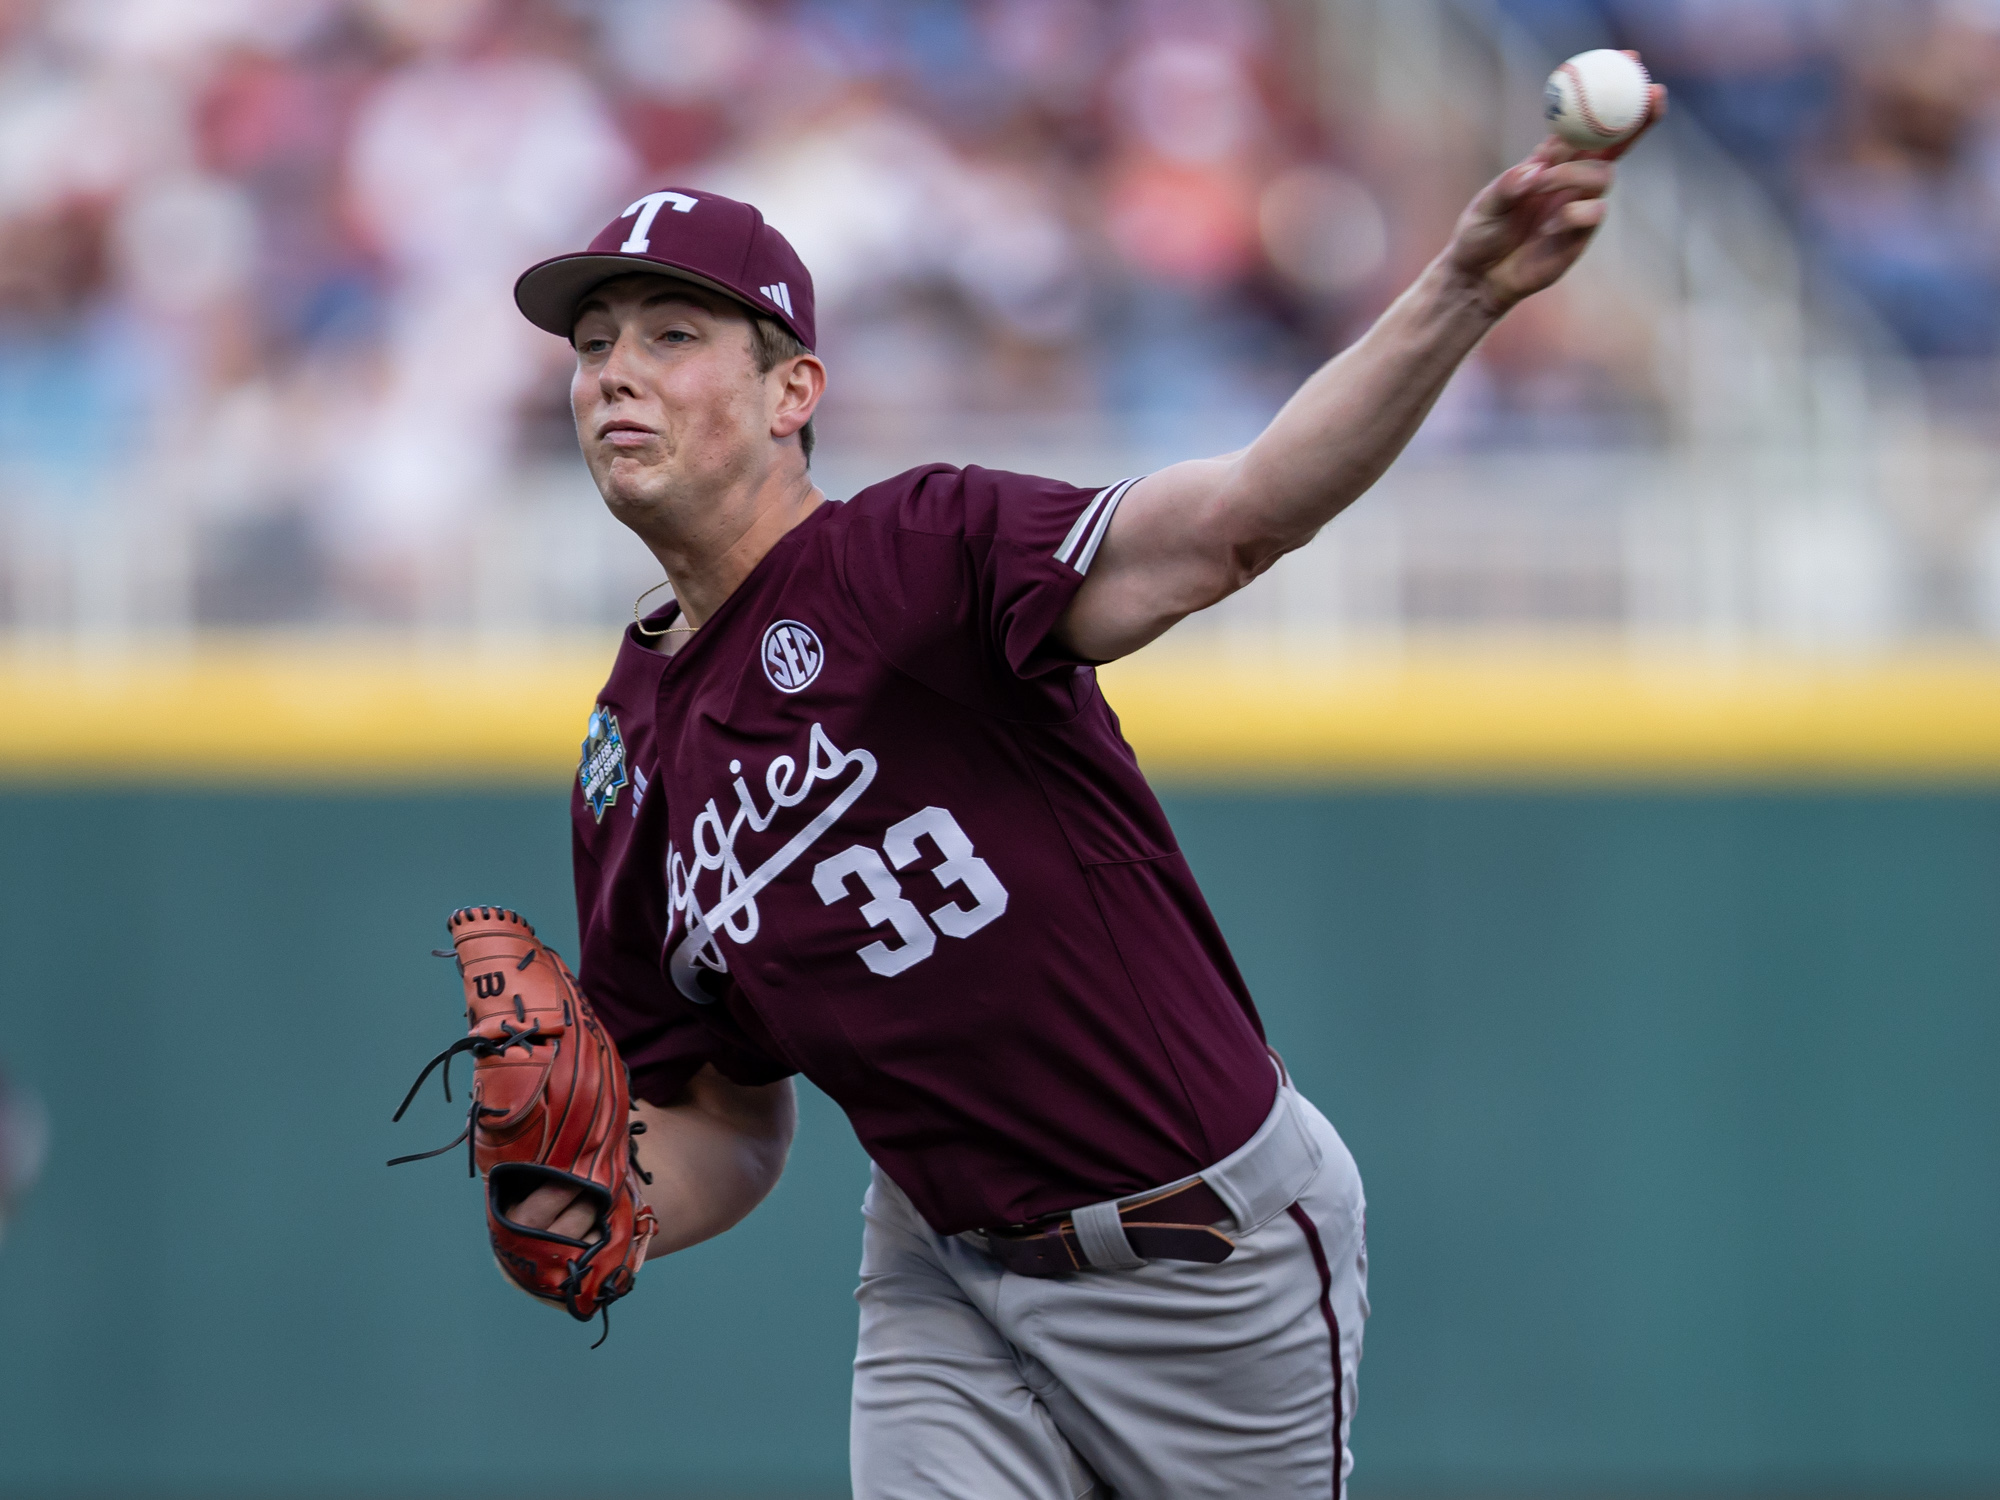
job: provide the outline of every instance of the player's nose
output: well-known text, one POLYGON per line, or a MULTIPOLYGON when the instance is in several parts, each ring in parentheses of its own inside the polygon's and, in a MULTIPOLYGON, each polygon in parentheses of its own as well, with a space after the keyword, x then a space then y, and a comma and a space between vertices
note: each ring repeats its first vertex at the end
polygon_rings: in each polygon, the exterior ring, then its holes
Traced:
POLYGON ((634 340, 628 331, 621 330, 597 373, 597 382, 601 399, 613 401, 638 395, 640 390, 635 369, 634 340))

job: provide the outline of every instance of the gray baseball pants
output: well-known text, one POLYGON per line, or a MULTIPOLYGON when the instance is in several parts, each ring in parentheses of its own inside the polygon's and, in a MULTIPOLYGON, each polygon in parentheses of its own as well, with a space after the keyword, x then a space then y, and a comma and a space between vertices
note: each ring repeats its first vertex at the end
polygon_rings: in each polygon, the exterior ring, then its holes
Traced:
POLYGON ((1241 1152, 1201 1175, 1237 1213, 1235 1253, 1217 1265, 1162 1260, 1053 1278, 1028 1278, 1004 1270, 968 1236, 938 1236, 878 1167, 867 1195, 850 1448, 854 1500, 1190 1500, 1198 1498, 1341 1500, 1351 1460, 1347 1445, 1367 1302, 1363 1194, 1353 1159, 1332 1126, 1287 1083, 1247 1162, 1241 1152))

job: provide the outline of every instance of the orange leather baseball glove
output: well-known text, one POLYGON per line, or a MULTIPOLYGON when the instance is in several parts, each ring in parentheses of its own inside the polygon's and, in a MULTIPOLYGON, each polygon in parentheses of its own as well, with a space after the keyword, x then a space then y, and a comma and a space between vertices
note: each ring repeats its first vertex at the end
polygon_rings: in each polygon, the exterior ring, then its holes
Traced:
POLYGON ((538 940, 526 919, 501 907, 467 907, 454 912, 448 923, 463 984, 469 1033, 430 1060, 393 1116, 399 1121, 430 1073, 442 1065, 447 1100, 451 1058, 470 1051, 475 1062, 467 1130, 444 1148, 391 1160, 390 1165, 431 1157, 467 1143, 471 1170, 485 1175, 489 1232, 496 1261, 511 1281, 535 1297, 559 1304, 581 1321, 603 1314, 608 1334, 608 1304, 630 1291, 658 1222, 641 1195, 634 1137, 644 1126, 631 1118, 627 1069, 559 955, 538 940), (534 1189, 554 1181, 578 1190, 597 1209, 594 1230, 582 1240, 532 1228, 512 1220, 508 1212, 534 1189))

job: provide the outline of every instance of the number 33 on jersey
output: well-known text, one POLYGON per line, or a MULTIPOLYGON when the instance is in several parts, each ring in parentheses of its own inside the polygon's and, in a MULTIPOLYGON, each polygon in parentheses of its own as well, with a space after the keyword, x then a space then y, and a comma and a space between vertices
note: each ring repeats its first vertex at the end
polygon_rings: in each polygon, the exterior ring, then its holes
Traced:
MULTIPOLYGON (((961 885, 974 900, 970 908, 951 902, 927 912, 929 923, 949 938, 966 939, 1005 913, 1008 893, 986 862, 974 854, 972 844, 948 810, 932 805, 890 827, 883 843, 889 862, 901 870, 919 859, 918 839, 929 838, 944 859, 929 872, 944 889, 961 885)), ((887 977, 900 974, 932 953, 935 943, 930 929, 875 849, 857 844, 817 864, 812 881, 821 899, 830 905, 846 896, 850 877, 858 877, 870 898, 861 908, 861 916, 873 925, 891 924, 902 945, 893 949, 878 940, 858 950, 857 956, 873 972, 887 977)))
MULTIPOLYGON (((737 758, 729 763, 736 806, 727 820, 713 797, 693 819, 686 852, 670 840, 667 855, 670 973, 682 993, 699 1004, 714 999, 700 984, 697 971, 729 972, 724 940, 746 945, 756 940, 762 923, 757 897, 810 853, 875 783, 880 762, 865 748, 842 753, 817 721, 810 726, 803 763, 787 753, 775 756, 762 774, 769 806, 760 808, 737 758), (747 869, 738 845, 746 837, 767 836, 758 862, 747 869), (795 831, 775 826, 789 810, 819 802, 795 831)), ((859 893, 859 917, 871 928, 888 928, 895 939, 867 942, 855 955, 868 971, 883 977, 898 976, 934 953, 938 934, 966 939, 1005 913, 1009 894, 948 809, 929 805, 887 828, 880 847, 853 844, 812 866, 811 887, 829 908, 859 893), (960 887, 971 904, 948 901, 925 914, 909 899, 895 871, 911 869, 923 858, 921 842, 928 842, 939 860, 928 872, 945 893, 960 887)))

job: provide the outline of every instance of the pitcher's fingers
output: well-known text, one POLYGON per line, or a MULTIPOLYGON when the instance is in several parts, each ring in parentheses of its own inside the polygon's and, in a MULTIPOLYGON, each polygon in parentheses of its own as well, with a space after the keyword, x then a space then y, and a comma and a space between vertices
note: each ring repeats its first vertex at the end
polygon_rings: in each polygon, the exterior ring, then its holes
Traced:
POLYGON ((1609 208, 1608 201, 1600 197, 1574 200, 1565 203, 1542 220, 1538 226, 1539 232, 1549 235, 1593 231, 1602 225, 1609 208))
MULTIPOLYGON (((1602 152, 1584 152, 1551 134, 1524 160, 1496 177, 1475 200, 1474 211, 1491 218, 1505 217, 1529 194, 1589 186, 1589 194, 1598 195, 1609 190, 1611 178, 1602 172, 1602 166, 1621 154, 1624 147, 1602 152), (1580 174, 1570 169, 1582 167, 1580 174)), ((1664 90, 1655 85, 1655 104, 1663 107, 1664 90)), ((1639 134, 1651 126, 1652 113, 1639 134)))
POLYGON ((573 1239, 595 1242, 601 1235, 596 1230, 596 1211, 588 1202, 579 1197, 549 1226, 550 1232, 573 1239))
POLYGON ((1562 164, 1546 167, 1526 185, 1521 196, 1540 196, 1560 193, 1585 198, 1601 197, 1611 189, 1616 171, 1609 162, 1592 159, 1579 159, 1562 164))
POLYGON ((1506 170, 1488 184, 1473 201, 1472 212, 1487 219, 1505 219, 1522 200, 1547 168, 1547 164, 1532 157, 1506 170))
POLYGON ((535 1188, 513 1204, 504 1206, 505 1215, 514 1222, 530 1229, 548 1229, 578 1200, 577 1189, 566 1184, 550 1182, 535 1188))

